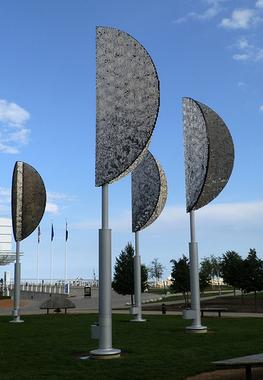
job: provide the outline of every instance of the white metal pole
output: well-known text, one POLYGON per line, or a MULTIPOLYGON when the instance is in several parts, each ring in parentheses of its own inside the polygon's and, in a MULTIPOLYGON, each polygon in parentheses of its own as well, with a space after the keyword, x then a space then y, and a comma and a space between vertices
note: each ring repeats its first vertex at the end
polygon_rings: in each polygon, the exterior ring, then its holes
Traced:
POLYGON ((134 289, 135 301, 136 315, 134 319, 132 321, 140 322, 144 322, 145 320, 146 319, 142 319, 142 313, 141 292, 141 260, 139 246, 139 231, 135 231, 135 246, 134 267, 134 289))
POLYGON ((53 241, 51 241, 50 244, 50 290, 51 292, 51 288, 53 284, 53 266, 54 262, 53 251, 53 241))
POLYGON ((112 283, 111 274, 111 230, 109 229, 108 216, 108 184, 102 185, 102 227, 99 231, 99 348, 91 351, 91 355, 95 357, 106 358, 119 356, 121 351, 117 349, 112 348, 112 288, 111 281, 112 283))
POLYGON ((14 303, 13 314, 13 318, 14 319, 9 322, 17 323, 24 322, 24 321, 20 319, 20 291, 21 273, 20 254, 20 243, 18 240, 16 243, 16 260, 15 265, 14 284, 14 303))
POLYGON ((67 270, 68 265, 67 260, 67 252, 68 254, 67 249, 67 239, 65 242, 65 284, 67 283, 67 279, 68 275, 67 272, 68 268, 67 270))
POLYGON ((190 234, 191 240, 189 244, 190 268, 190 277, 191 299, 191 308, 194 312, 194 318, 191 326, 187 327, 187 330, 191 332, 206 332, 207 328, 201 325, 200 308, 200 298, 199 275, 198 251, 198 245, 196 241, 195 230, 195 213, 192 209, 190 212, 190 234))
POLYGON ((39 284, 39 241, 37 244, 37 284, 39 284))

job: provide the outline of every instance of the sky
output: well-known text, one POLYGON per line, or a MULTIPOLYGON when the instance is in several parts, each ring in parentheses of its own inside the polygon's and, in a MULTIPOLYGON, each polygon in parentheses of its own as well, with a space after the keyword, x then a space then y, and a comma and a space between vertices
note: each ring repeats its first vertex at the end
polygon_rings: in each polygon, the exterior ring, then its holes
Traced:
MULTIPOLYGON (((219 256, 228 250, 235 250, 245 257, 250 248, 256 248, 259 257, 263 258, 263 187, 262 164, 263 110, 263 0, 110 0, 1 0, 0 5, 1 58, 0 63, 0 217, 10 217, 10 193, 13 167, 17 160, 33 165, 43 178, 48 196, 46 211, 41 222, 41 236, 39 248, 40 278, 48 279, 50 275, 51 222, 54 226, 54 278, 64 278, 65 224, 67 219, 69 235, 67 244, 68 258, 68 276, 73 279, 78 277, 87 278, 98 277, 98 230, 101 224, 101 189, 95 187, 95 159, 96 103, 95 26, 110 26, 126 32, 138 40, 148 51, 155 64, 160 82, 160 110, 149 148, 166 173, 168 184, 168 200, 159 220, 140 233, 140 251, 142 262, 148 266, 155 257, 165 266, 164 278, 171 273, 171 260, 188 254, 189 230, 189 217, 185 210, 185 194, 182 107, 182 97, 190 97, 206 104, 221 116, 230 130, 235 146, 235 161, 232 175, 226 187, 214 201, 196 212, 196 232, 200 260, 212 254, 219 256)), ((112 265, 128 241, 135 241, 131 229, 131 177, 129 175, 109 187, 110 201, 110 227, 112 231, 112 265)), ((22 256, 22 279, 36 279, 37 231, 21 243, 22 256)), ((13 264, 0 268, 0 277, 6 269, 13 273, 13 264)))

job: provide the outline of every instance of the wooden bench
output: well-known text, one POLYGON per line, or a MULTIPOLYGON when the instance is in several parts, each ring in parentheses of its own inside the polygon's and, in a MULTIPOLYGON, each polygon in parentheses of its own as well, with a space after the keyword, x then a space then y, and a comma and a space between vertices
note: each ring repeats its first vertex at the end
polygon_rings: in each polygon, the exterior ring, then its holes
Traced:
POLYGON ((252 380, 252 367, 259 367, 263 366, 263 355, 262 353, 260 354, 250 355, 246 356, 229 359, 220 361, 213 362, 217 367, 224 368, 245 368, 246 374, 246 380, 252 380))
POLYGON ((213 308, 201 308, 201 317, 205 316, 204 315, 204 312, 217 312, 219 317, 221 317, 221 313, 224 312, 225 312, 229 309, 225 308, 221 308, 219 307, 215 308, 211 307, 213 308))

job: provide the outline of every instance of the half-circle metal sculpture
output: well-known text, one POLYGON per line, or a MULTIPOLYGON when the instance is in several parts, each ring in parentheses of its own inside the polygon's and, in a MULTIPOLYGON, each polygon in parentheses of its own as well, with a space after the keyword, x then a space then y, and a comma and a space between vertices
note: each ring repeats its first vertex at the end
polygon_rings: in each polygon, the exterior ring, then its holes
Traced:
POLYGON ((189 98, 183 98, 183 105, 184 131, 185 157, 186 202, 187 212, 199 209, 214 199, 223 189, 227 183, 232 172, 234 160, 234 147, 231 135, 223 120, 210 108, 206 105, 189 98))
POLYGON ((12 182, 12 215, 13 233, 16 242, 21 241, 31 234, 39 224, 45 211, 46 201, 46 190, 42 179, 38 172, 33 167, 26 163, 19 161, 17 161, 14 168, 12 182))
POLYGON ((151 58, 143 46, 136 40, 128 34, 120 30, 108 27, 98 27, 96 42, 96 186, 100 186, 114 181, 131 172, 138 164, 148 146, 156 121, 159 109, 159 81, 155 67, 151 58))
POLYGON ((142 161, 132 173, 132 231, 135 232, 139 231, 147 227, 155 221, 161 213, 165 205, 167 197, 167 183, 164 171, 159 163, 155 159, 151 153, 147 151, 142 161))
POLYGON ((185 162, 186 200, 186 208, 190 215, 190 232, 191 240, 189 244, 190 267, 191 309, 185 311, 184 318, 192 320, 192 325, 185 328, 191 332, 207 332, 207 327, 201 325, 200 308, 200 292, 199 279, 198 256, 198 245, 196 241, 195 230, 195 211, 209 203, 220 193, 227 183, 232 172, 234 159, 234 148, 232 138, 229 131, 224 122, 212 109, 205 105, 190 98, 183 98, 183 116, 184 128, 185 162))

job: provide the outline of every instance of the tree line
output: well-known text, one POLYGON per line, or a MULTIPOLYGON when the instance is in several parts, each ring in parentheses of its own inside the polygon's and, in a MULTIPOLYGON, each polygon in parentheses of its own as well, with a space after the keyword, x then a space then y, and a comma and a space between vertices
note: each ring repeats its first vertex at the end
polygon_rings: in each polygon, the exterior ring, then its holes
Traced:
MULTIPOLYGON (((247 293, 254 292, 255 296, 257 291, 263 291, 263 261, 258 257, 255 249, 250 249, 245 260, 236 251, 228 251, 221 256, 217 257, 213 255, 202 260, 200 264, 199 281, 200 279, 200 291, 202 292, 213 284, 218 284, 219 290, 220 291, 221 278, 223 283, 232 287, 233 287, 235 293, 237 289, 241 290, 242 294, 247 293)), ((171 260, 172 265, 172 271, 171 276, 172 280, 171 289, 175 292, 182 292, 187 303, 190 290, 190 267, 189 260, 184 254, 179 260, 171 260)))
MULTIPOLYGON (((236 289, 241 290, 242 294, 252 292, 256 295, 256 292, 263 290, 263 261, 258 257, 255 249, 250 249, 246 258, 243 259, 240 254, 234 251, 227 251, 221 256, 211 255, 201 260, 199 273, 200 287, 201 292, 210 287, 212 283, 217 285, 221 293, 221 282, 232 287, 235 293, 236 289)), ((112 287, 117 293, 125 295, 129 294, 131 297, 131 302, 133 305, 134 285, 134 267, 133 263, 134 253, 134 249, 132 244, 129 242, 116 259, 112 287)), ((185 299, 185 303, 188 303, 190 290, 190 266, 189 259, 184 255, 177 260, 173 259, 169 261, 172 263, 171 276, 171 284, 169 290, 175 293, 182 293, 185 299)), ((141 266, 141 288, 143 293, 149 287, 148 284, 150 277, 157 284, 163 275, 164 267, 156 257, 147 268, 143 263, 141 266)))

